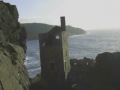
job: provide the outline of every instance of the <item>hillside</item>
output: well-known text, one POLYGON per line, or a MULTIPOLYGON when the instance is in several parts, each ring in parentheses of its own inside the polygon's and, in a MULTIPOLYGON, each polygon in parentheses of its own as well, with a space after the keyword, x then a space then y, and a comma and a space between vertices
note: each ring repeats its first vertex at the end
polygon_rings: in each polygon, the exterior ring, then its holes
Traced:
MULTIPOLYGON (((27 40, 37 40, 38 39, 38 35, 39 33, 43 33, 47 32, 53 28, 54 26, 55 25, 51 25, 40 23, 25 23, 23 24, 26 29, 27 33, 27 40)), ((69 34, 69 35, 73 35, 84 34, 87 32, 82 29, 78 28, 76 28, 71 26, 67 26, 66 29, 68 30, 69 34)))

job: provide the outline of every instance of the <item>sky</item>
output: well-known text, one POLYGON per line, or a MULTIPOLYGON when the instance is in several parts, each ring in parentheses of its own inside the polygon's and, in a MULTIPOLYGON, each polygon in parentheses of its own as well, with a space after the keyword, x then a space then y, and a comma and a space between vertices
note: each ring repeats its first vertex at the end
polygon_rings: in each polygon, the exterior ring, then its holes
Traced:
POLYGON ((34 22, 39 23, 45 23, 55 25, 60 25, 60 18, 61 16, 65 16, 66 18, 66 24, 69 25, 82 28, 86 30, 90 30, 105 29, 120 29, 120 0, 4 0, 4 2, 8 2, 16 5, 19 12, 19 21, 22 23, 30 23, 34 22))

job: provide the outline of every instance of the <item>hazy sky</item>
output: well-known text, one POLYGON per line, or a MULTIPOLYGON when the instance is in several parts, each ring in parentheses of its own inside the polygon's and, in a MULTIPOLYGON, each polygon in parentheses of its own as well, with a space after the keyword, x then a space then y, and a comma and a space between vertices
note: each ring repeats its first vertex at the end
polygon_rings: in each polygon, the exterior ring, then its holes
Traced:
POLYGON ((30 22, 37 22, 50 24, 54 24, 59 25, 60 22, 59 17, 62 16, 66 16, 66 21, 67 25, 71 25, 73 26, 82 28, 87 30, 92 29, 114 29, 112 28, 119 29, 120 27, 120 0, 4 0, 5 2, 9 2, 12 4, 18 5, 17 6, 19 13, 19 21, 23 23, 30 22))

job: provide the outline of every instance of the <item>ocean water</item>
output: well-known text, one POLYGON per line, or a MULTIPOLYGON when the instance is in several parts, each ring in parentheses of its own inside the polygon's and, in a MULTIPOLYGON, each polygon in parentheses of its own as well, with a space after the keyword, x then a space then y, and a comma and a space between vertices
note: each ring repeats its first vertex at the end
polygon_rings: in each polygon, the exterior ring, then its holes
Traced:
MULTIPOLYGON (((83 35, 78 35, 70 36, 68 42, 69 40, 69 54, 70 58, 82 59, 82 58, 86 57, 90 58, 95 59, 95 58, 99 53, 108 52, 119 52, 120 50, 120 30, 99 30, 97 31, 88 31, 88 33, 83 35)), ((33 41, 28 41, 27 44, 27 55, 26 59, 25 64, 28 70, 30 77, 34 77, 35 76, 39 73, 40 73, 40 60, 39 45, 39 41, 37 40, 31 40, 33 41)))

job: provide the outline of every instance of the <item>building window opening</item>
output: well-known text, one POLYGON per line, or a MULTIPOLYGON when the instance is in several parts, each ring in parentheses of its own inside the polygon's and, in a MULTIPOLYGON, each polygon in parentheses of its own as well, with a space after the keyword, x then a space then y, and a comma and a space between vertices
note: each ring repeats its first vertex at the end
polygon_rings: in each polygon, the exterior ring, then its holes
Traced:
POLYGON ((60 39, 60 36, 58 35, 56 35, 56 39, 60 39))
POLYGON ((45 42, 41 45, 44 46, 45 46, 45 42))

